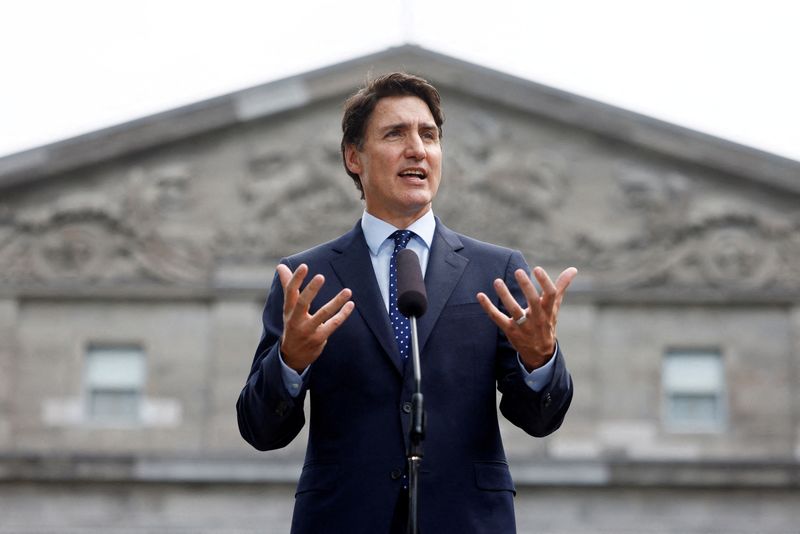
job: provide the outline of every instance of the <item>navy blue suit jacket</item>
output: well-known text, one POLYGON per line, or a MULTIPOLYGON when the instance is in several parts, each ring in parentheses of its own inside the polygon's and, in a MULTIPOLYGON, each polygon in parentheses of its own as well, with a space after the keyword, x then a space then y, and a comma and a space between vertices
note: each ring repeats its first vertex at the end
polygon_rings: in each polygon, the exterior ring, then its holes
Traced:
MULTIPOLYGON (((263 314, 264 329, 249 376, 236 405, 241 435, 258 450, 278 449, 290 443, 306 422, 303 409, 306 392, 310 393, 310 427, 305 462, 297 488, 292 533, 388 533, 406 469, 406 454, 412 381, 411 363, 401 360, 359 222, 352 231, 335 240, 283 260, 293 271, 302 263, 309 265, 309 277, 320 272, 327 279, 312 308, 311 314, 345 287, 351 288, 356 310, 331 337, 319 359, 311 367, 298 397, 291 397, 283 384, 279 358, 283 294, 276 275, 263 314)), ((423 534, 445 532, 469 532, 514 533, 513 487, 498 427, 495 387, 502 393, 500 410, 507 419, 533 436, 545 436, 559 428, 572 398, 572 383, 561 354, 557 353, 553 378, 543 391, 535 392, 525 385, 514 349, 475 300, 479 290, 496 299, 492 281, 502 277, 520 302, 525 302, 512 274, 519 268, 529 269, 520 253, 462 236, 444 227, 438 219, 425 279, 429 302, 427 313, 417 321, 427 422, 420 482, 420 530, 423 534)))

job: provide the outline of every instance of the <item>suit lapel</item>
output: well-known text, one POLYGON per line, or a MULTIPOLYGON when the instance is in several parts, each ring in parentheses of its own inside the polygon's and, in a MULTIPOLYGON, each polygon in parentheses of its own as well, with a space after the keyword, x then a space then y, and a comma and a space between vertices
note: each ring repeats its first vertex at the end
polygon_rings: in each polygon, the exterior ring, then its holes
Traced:
POLYGON ((375 276, 368 248, 359 221, 353 230, 335 243, 333 247, 340 255, 331 261, 331 266, 339 278, 343 286, 351 289, 355 308, 377 339, 399 373, 403 374, 403 365, 394 335, 375 276))
POLYGON ((464 247, 457 235, 442 224, 437 217, 433 242, 431 248, 425 278, 425 283, 428 300, 428 307, 426 313, 418 321, 418 331, 420 351, 421 353, 446 303, 459 281, 469 261, 468 259, 456 252, 464 247))

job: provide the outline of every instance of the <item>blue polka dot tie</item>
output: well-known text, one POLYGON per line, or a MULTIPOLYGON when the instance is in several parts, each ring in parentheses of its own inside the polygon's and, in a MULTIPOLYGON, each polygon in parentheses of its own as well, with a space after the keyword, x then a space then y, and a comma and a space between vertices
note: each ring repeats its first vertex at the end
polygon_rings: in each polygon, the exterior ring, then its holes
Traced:
POLYGON ((389 308, 390 318, 401 357, 406 359, 410 352, 410 320, 400 313, 397 306, 398 293, 397 288, 397 264, 396 259, 398 252, 404 249, 407 245, 414 233, 408 230, 397 230, 390 237, 394 240, 395 244, 390 263, 389 290, 389 308))

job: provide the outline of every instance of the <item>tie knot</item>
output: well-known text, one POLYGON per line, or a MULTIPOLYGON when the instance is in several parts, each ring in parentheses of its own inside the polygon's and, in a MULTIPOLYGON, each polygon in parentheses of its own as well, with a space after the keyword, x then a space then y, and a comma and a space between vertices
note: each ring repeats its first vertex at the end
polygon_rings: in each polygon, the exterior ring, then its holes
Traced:
POLYGON ((397 230, 390 236, 394 239, 395 245, 395 249, 404 249, 407 245, 414 233, 409 230, 397 230))

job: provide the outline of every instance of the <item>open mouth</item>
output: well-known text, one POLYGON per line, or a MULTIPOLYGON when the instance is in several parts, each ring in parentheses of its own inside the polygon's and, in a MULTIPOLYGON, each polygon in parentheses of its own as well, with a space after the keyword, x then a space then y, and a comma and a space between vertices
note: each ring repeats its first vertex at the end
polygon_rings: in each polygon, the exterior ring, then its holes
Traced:
POLYGON ((421 168, 409 168, 403 170, 398 174, 402 177, 406 177, 417 178, 424 181, 427 177, 427 171, 421 168))

